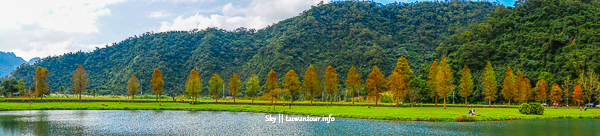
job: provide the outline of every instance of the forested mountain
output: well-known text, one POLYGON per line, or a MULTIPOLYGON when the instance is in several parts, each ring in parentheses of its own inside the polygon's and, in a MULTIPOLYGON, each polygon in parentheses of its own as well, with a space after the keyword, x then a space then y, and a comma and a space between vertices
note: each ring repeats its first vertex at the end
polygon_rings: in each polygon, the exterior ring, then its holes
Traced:
POLYGON ((12 52, 4 52, 0 51, 0 77, 4 77, 10 75, 10 74, 15 68, 23 63, 25 63, 27 62, 20 57, 18 57, 12 52))
POLYGON ((365 79, 373 65, 377 65, 386 76, 390 74, 400 56, 406 56, 413 68, 423 67, 432 60, 437 47, 448 37, 462 31, 469 26, 477 24, 484 20, 498 5, 488 2, 445 2, 396 3, 384 5, 366 2, 337 2, 314 7, 293 17, 259 30, 241 28, 230 31, 214 28, 186 31, 177 31, 158 33, 146 33, 139 36, 134 36, 104 48, 99 48, 91 52, 78 52, 44 58, 36 64, 19 66, 13 75, 17 78, 23 78, 30 86, 36 66, 45 67, 50 71, 50 85, 55 91, 60 86, 68 87, 74 70, 81 64, 89 74, 91 88, 98 89, 101 94, 124 94, 127 80, 131 75, 135 75, 140 79, 145 93, 150 91, 150 80, 153 69, 157 68, 161 70, 164 76, 166 94, 170 95, 183 93, 187 77, 192 69, 199 72, 205 84, 212 74, 219 74, 227 81, 232 73, 238 73, 243 81, 252 73, 259 75, 264 84, 269 69, 274 69, 281 80, 284 76, 285 71, 292 69, 302 74, 310 64, 315 65, 318 74, 323 76, 326 66, 330 65, 334 67, 342 81, 352 65, 356 66, 365 79))
MULTIPOLYGON (((482 72, 488 60, 494 67, 497 79, 500 85, 509 65, 513 70, 521 69, 524 77, 531 79, 531 84, 535 84, 540 78, 545 78, 550 84, 555 83, 562 85, 562 81, 568 78, 577 79, 580 71, 591 69, 597 73, 600 66, 600 2, 592 0, 519 0, 514 8, 501 6, 497 8, 495 12, 490 13, 488 18, 481 23, 463 32, 450 36, 448 40, 441 44, 436 55, 439 59, 444 53, 451 58, 454 75, 459 75, 463 66, 468 66, 474 74, 476 87, 476 99, 482 90, 481 83, 482 72)), ((461 76, 454 76, 457 84, 461 76)))

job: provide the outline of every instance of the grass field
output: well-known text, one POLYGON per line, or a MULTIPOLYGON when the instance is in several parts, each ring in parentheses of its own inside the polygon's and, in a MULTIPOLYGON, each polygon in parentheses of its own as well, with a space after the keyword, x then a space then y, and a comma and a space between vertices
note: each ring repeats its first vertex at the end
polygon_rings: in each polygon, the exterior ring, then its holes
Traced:
POLYGON ((223 111, 246 112, 281 113, 289 114, 318 116, 331 114, 336 117, 394 120, 434 121, 482 121, 505 120, 528 119, 554 119, 573 118, 600 119, 600 109, 589 109, 586 111, 580 111, 576 109, 567 110, 563 108, 556 109, 552 108, 546 108, 544 115, 525 115, 518 112, 518 109, 512 108, 480 108, 476 109, 477 114, 482 114, 482 116, 467 116, 468 108, 449 108, 445 109, 438 107, 380 107, 358 106, 295 106, 290 109, 288 107, 277 106, 272 110, 273 106, 263 105, 238 105, 216 104, 199 104, 193 105, 185 103, 162 103, 162 107, 155 103, 106 102, 62 102, 32 103, 30 108, 28 103, 14 103, 0 102, 0 110, 179 110, 202 111, 223 111))

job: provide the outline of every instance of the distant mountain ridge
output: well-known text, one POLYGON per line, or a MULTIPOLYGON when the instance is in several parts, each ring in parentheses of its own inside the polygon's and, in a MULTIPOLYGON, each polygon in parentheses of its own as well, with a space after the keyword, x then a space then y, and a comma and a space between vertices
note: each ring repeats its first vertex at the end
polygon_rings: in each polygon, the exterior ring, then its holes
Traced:
POLYGON ((10 74, 15 68, 24 63, 28 63, 20 57, 18 57, 12 52, 4 52, 0 51, 0 76, 3 77, 10 75, 10 74))

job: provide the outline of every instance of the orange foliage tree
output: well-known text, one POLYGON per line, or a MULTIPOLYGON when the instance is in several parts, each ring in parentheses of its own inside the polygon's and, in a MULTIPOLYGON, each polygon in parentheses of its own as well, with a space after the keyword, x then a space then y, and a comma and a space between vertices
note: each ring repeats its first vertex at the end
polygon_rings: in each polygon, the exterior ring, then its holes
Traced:
POLYGON ((580 86, 578 85, 577 84, 574 88, 574 90, 572 94, 572 100, 576 102, 579 107, 580 102, 581 103, 584 102, 584 95, 582 90, 580 86))
POLYGON ((447 94, 451 92, 455 87, 452 73, 450 66, 447 62, 447 57, 444 56, 446 55, 443 55, 441 61, 440 61, 436 78, 437 78, 440 87, 439 94, 437 95, 444 97, 444 110, 446 107, 446 98, 447 94))
POLYGON ((321 93, 320 84, 319 78, 314 67, 311 65, 310 65, 304 75, 304 80, 302 84, 302 88, 305 93, 305 95, 310 96, 311 100, 311 106, 313 102, 314 95, 317 95, 321 93))
MULTIPOLYGON (((285 78, 283 85, 287 91, 291 94, 291 102, 292 104, 294 99, 294 94, 299 93, 301 85, 301 84, 298 77, 296 72, 294 70, 290 70, 286 73, 285 78)), ((290 106, 289 106, 291 109, 291 103, 290 106)))
POLYGON ((531 81, 527 78, 525 78, 523 79, 524 89, 521 96, 522 96, 521 100, 524 100, 525 104, 526 103, 533 97, 533 94, 534 96, 531 84, 531 81))
POLYGON ((407 95, 408 91, 408 86, 405 82, 407 79, 408 78, 402 75, 398 72, 394 72, 388 77, 387 86, 388 90, 390 91, 394 100, 395 100, 396 106, 397 107, 399 106, 399 102, 404 100, 403 98, 407 95))
POLYGON ((73 74, 73 76, 71 79, 73 80, 71 84, 72 87, 71 88, 73 94, 79 94, 79 98, 81 101, 81 93, 86 91, 89 86, 89 80, 88 75, 83 66, 79 65, 76 69, 73 74))
MULTIPOLYGON (((268 74, 267 80, 265 84, 264 83, 265 91, 270 92, 272 96, 275 95, 276 91, 275 93, 274 89, 280 89, 280 86, 276 76, 276 72, 272 69, 271 70, 268 74)), ((275 104, 274 101, 272 98, 272 103, 275 104)), ((281 90, 276 90, 279 91, 281 90)))
POLYGON ((504 80, 502 83, 503 84, 502 89, 502 96, 509 101, 508 105, 510 108, 510 103, 512 99, 516 97, 515 81, 514 74, 511 68, 509 67, 508 67, 506 72, 504 80))
POLYGON ((473 92, 473 81, 471 73, 467 66, 465 65, 463 68, 462 75, 460 81, 460 89, 461 89, 459 93, 460 95, 461 96, 465 98, 465 105, 467 105, 467 97, 471 95, 473 92))
POLYGON ((338 93, 338 88, 339 82, 340 82, 336 71, 330 66, 328 66, 324 77, 324 92, 330 95, 330 104, 332 104, 334 95, 336 93, 338 93))
POLYGON ((552 86, 549 96, 549 100, 550 99, 552 103, 556 103, 561 101, 562 99, 562 94, 563 92, 560 86, 556 83, 555 82, 552 86))
POLYGON ((434 61, 431 66, 428 75, 428 84, 429 84, 432 91, 430 95, 432 97, 434 97, 435 103, 436 106, 437 104, 437 102, 439 94, 438 92, 440 92, 440 87, 439 83, 438 78, 435 77, 439 74, 437 74, 439 70, 438 69, 438 62, 436 61, 434 61))
POLYGON ((379 94, 383 87, 385 87, 386 80, 384 76, 380 71, 378 67, 375 65, 373 68, 373 69, 369 75, 368 74, 368 78, 365 84, 366 84, 366 88, 370 89, 369 90, 369 95, 374 96, 375 98, 375 105, 377 105, 377 103, 380 97, 380 94, 379 94))
POLYGON ((355 93, 362 84, 363 82, 362 76, 358 73, 356 72, 356 68, 353 66, 352 66, 348 73, 346 78, 345 83, 346 88, 350 90, 352 95, 352 103, 354 106, 354 95, 355 93))
POLYGON ((150 83, 154 86, 151 88, 152 92, 156 94, 156 100, 159 101, 159 105, 161 105, 161 102, 159 100, 160 94, 161 96, 163 92, 164 82, 163 78, 162 73, 159 69, 154 69, 150 83))
POLYGON ((484 95, 485 96, 484 99, 489 101, 488 106, 491 106, 491 101, 495 99, 497 96, 496 97, 497 87, 497 82, 494 70, 493 69, 490 62, 488 61, 485 68, 484 69, 483 81, 484 95))
POLYGON ((233 96, 233 101, 235 104, 235 98, 239 93, 239 89, 240 91, 242 87, 242 83, 240 77, 236 74, 234 73, 230 78, 230 80, 228 86, 229 90, 228 88, 229 93, 233 96))
POLYGON ((545 80, 543 78, 536 83, 536 89, 535 87, 536 95, 536 99, 539 103, 540 102, 546 103, 546 101, 548 94, 548 86, 545 80))

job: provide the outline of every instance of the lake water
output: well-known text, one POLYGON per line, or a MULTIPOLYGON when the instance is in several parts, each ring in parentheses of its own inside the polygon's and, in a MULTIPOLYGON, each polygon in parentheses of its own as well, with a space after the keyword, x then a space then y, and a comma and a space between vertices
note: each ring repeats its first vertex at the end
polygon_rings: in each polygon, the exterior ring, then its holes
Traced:
MULTIPOLYGON (((283 122, 283 123, 267 121, 265 116, 271 115, 272 117, 287 116, 282 114, 253 113, 243 112, 186 111, 162 111, 140 110, 28 110, 24 111, 0 111, 0 135, 600 135, 600 120, 592 119, 570 119, 536 120, 497 121, 475 122, 436 122, 414 121, 398 121, 338 118, 330 122, 283 122)), ((298 115, 286 115, 290 117, 307 117, 298 115)))

